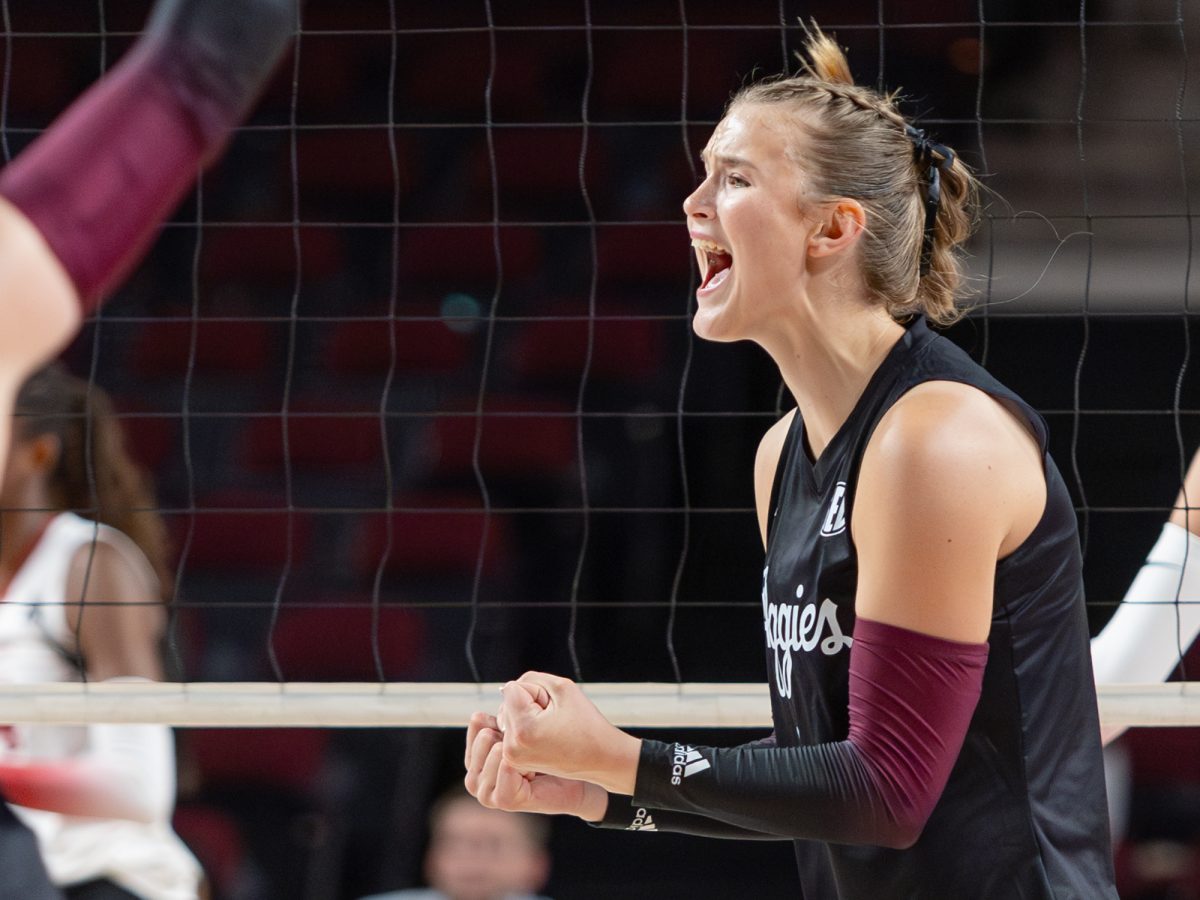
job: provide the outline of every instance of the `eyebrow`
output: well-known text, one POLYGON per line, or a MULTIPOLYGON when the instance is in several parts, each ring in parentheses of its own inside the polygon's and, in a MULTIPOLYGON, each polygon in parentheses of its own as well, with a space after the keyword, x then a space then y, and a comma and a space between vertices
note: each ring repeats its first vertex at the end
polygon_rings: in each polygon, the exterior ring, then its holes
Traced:
MULTIPOLYGON (((727 168, 745 168, 757 170, 757 167, 753 163, 742 157, 723 155, 715 157, 715 161, 727 168)), ((701 153, 701 159, 707 166, 713 158, 705 151, 701 153)))

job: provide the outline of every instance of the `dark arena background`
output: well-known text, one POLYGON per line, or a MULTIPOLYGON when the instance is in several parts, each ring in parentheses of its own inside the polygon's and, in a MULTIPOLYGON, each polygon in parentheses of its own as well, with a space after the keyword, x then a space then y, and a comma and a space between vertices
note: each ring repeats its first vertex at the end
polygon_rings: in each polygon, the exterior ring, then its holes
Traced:
MULTIPOLYGON (((394 0, 308 0, 300 38, 255 117, 164 231, 148 262, 65 354, 71 368, 114 393, 135 455, 153 472, 176 550, 178 581, 167 648, 174 678, 190 681, 501 681, 534 667, 593 681, 758 681, 764 677, 759 590, 762 554, 752 510, 752 460, 758 437, 789 403, 766 356, 751 345, 707 346, 690 333, 695 267, 679 205, 697 178, 698 154, 732 90, 751 77, 794 68, 802 19, 814 18, 848 48, 858 80, 904 90, 905 109, 981 173, 990 193, 971 261, 974 311, 948 334, 1045 414, 1080 515, 1092 627, 1104 624, 1157 535, 1200 434, 1193 195, 1200 191, 1200 10, 1185 0, 819 0, 585 0, 407 3, 394 0)), ((217 900, 350 898, 420 883, 429 802, 461 776, 462 730, 180 729, 177 829, 205 865, 217 900)), ((795 897, 791 846, 595 832, 574 820, 554 822, 551 896, 563 900, 620 897, 795 897)), ((4 0, 0 131, 7 160, 129 46, 150 5, 132 0, 4 0)), ((1200 741, 1191 729, 1164 729, 1123 738, 1133 782, 1118 859, 1123 897, 1200 897, 1200 741)), ((759 734, 688 732, 695 741, 737 743, 759 734)))

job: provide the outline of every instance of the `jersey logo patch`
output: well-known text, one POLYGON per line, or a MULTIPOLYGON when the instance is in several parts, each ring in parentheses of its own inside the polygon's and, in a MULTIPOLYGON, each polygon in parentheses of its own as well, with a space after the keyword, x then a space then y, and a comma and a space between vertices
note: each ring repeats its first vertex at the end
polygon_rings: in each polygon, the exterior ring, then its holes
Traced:
POLYGON ((846 529, 845 502, 846 482, 837 482, 831 503, 821 527, 820 534, 825 537, 830 537, 841 533, 846 529))

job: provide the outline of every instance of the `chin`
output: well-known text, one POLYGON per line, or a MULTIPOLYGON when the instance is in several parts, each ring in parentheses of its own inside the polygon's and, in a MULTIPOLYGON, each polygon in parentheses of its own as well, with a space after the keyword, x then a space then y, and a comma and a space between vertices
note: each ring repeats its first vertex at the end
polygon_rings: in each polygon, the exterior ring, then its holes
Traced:
POLYGON ((733 342, 745 339, 746 335, 731 322, 728 316, 723 316, 720 310, 712 310, 701 307, 693 316, 692 325, 694 333, 699 337, 705 340, 715 342, 733 342))

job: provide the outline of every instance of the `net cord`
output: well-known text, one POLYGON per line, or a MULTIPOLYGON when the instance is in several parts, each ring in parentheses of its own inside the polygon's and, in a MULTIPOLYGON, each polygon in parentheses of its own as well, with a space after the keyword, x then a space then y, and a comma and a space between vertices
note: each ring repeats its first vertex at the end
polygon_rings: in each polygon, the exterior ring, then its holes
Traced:
MULTIPOLYGON (((500 703, 499 683, 254 683, 94 682, 0 685, 0 721, 11 723, 82 725, 105 723, 142 723, 190 727, 464 727, 473 711, 493 711, 500 703)), ((624 728, 771 728, 768 686, 760 683, 597 683, 584 685, 585 692, 612 723, 624 728)), ((1103 727, 1169 727, 1200 726, 1200 684, 1175 682, 1166 684, 1127 684, 1098 686, 1100 717, 1103 727)))

